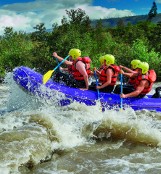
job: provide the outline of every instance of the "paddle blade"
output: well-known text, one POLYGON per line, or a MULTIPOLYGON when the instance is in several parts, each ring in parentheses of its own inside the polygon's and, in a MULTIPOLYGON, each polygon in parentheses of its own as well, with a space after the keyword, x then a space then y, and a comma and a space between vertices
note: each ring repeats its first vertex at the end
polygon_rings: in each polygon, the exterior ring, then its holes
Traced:
POLYGON ((46 83, 50 78, 52 74, 54 71, 55 70, 49 70, 43 77, 43 84, 47 84, 46 83))

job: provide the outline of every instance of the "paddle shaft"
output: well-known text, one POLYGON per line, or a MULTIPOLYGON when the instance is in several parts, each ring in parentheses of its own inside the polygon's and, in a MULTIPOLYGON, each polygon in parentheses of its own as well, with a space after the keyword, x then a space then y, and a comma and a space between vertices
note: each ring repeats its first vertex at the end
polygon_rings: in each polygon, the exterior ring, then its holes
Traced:
POLYGON ((56 69, 60 67, 61 64, 65 62, 68 58, 69 57, 71 56, 69 55, 65 57, 53 70, 55 71, 56 69))
MULTIPOLYGON (((97 71, 94 71, 94 75, 96 82, 96 88, 98 85, 98 78, 96 72, 97 71)), ((98 100, 100 98, 99 95, 99 89, 97 89, 98 100)))
POLYGON ((69 55, 63 59, 53 70, 49 70, 43 77, 43 84, 47 84, 46 83, 51 77, 53 72, 69 57, 69 55))
MULTIPOLYGON (((123 74, 121 72, 120 76, 121 86, 121 95, 123 92, 123 74)), ((123 98, 120 98, 120 107, 122 110, 123 106, 123 98)))

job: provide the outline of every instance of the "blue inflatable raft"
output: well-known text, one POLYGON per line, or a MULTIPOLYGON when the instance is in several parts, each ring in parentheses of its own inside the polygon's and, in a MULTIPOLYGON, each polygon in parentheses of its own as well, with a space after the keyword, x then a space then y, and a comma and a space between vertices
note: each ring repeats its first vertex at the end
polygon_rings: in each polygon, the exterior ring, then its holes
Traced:
MULTIPOLYGON (((70 104, 75 101, 77 102, 86 104, 87 106, 96 105, 96 102, 98 102, 98 93, 94 91, 86 90, 85 91, 78 89, 69 87, 62 84, 57 83, 51 80, 50 80, 44 85, 43 86, 42 79, 43 75, 27 67, 21 66, 22 67, 18 67, 13 70, 13 78, 18 85, 27 92, 31 94, 36 95, 42 98, 45 98, 50 99, 53 97, 57 97, 58 92, 63 97, 58 97, 58 101, 61 106, 69 105, 70 104)), ((123 99, 123 107, 131 107, 135 110, 141 110, 145 109, 153 111, 161 112, 161 98, 151 98, 151 95, 148 95, 144 98, 129 98, 123 99)), ((99 97, 100 103, 101 101, 102 108, 108 109, 115 108, 120 108, 120 96, 117 94, 105 93, 101 93, 100 91, 99 97)))

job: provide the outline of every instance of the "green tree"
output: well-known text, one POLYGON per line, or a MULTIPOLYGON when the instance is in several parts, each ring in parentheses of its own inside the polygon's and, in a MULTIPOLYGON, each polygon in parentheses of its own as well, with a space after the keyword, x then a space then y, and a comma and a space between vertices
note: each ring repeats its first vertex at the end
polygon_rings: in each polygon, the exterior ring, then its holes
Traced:
POLYGON ((160 70, 161 62, 160 56, 159 52, 155 52, 154 49, 151 49, 151 51, 148 47, 148 44, 143 42, 144 41, 137 39, 139 40, 134 41, 132 48, 133 53, 133 57, 134 59, 138 59, 142 61, 148 62, 150 66, 150 69, 155 69, 155 70, 157 73, 160 78, 161 76, 160 77, 161 72, 160 70))
MULTIPOLYGON (((92 66, 100 66, 99 61, 99 56, 106 54, 113 54, 116 58, 116 63, 126 65, 124 66, 129 66, 131 60, 135 58, 149 63, 150 67, 155 69, 158 75, 161 79, 161 73, 160 69, 161 63, 161 46, 160 42, 161 38, 161 23, 155 24, 150 21, 143 21, 133 25, 130 23, 124 26, 120 19, 117 26, 113 28, 109 26, 104 26, 101 20, 98 21, 96 25, 91 25, 89 18, 83 10, 79 9, 75 10, 66 11, 67 16, 64 16, 61 21, 61 25, 55 24, 52 25, 52 31, 50 32, 47 31, 45 26, 42 22, 34 27, 35 31, 27 34, 22 32, 14 32, 13 28, 7 27, 4 31, 4 36, 0 36, 0 76, 4 75, 5 71, 12 71, 13 68, 17 66, 23 65, 31 67, 39 68, 40 72, 44 73, 56 65, 56 61, 52 57, 52 52, 56 50, 61 57, 66 57, 66 56, 71 48, 79 48, 82 52, 82 56, 89 56, 92 60, 92 66)), ((150 12, 154 12, 156 8, 155 8, 150 12)))
POLYGON ((52 43, 51 51, 52 50, 53 50, 57 51, 59 55, 65 56, 71 48, 78 48, 83 51, 82 52, 82 53, 87 52, 85 53, 90 52, 86 49, 90 50, 91 38, 90 33, 91 29, 89 17, 86 15, 85 11, 81 10, 83 9, 72 10, 74 9, 70 10, 71 11, 66 10, 67 17, 64 16, 62 20, 61 21, 62 25, 60 26, 58 26, 54 24, 53 27, 52 33, 50 36, 50 43, 52 43), (54 43, 51 42, 55 41, 54 42, 54 43))
POLYGON ((46 35, 47 37, 46 33, 47 35, 45 24, 43 23, 41 23, 39 24, 34 27, 33 27, 36 31, 31 34, 31 37, 33 41, 38 41, 42 43, 42 42, 46 41, 46 35))
POLYGON ((31 38, 33 42, 34 48, 32 51, 32 56, 33 58, 31 60, 33 66, 35 67, 39 67, 39 70, 44 73, 47 70, 45 69, 49 69, 51 60, 52 60, 52 54, 50 52, 49 40, 50 32, 49 34, 46 30, 45 24, 43 23, 41 23, 33 27, 36 31, 32 33, 31 34, 31 38))
POLYGON ((14 32, 13 29, 14 28, 6 27, 4 31, 4 35, 2 39, 0 41, 0 53, 1 51, 0 58, 0 68, 1 70, 0 75, 3 76, 4 76, 5 72, 12 71, 12 69, 16 67, 17 66, 25 65, 28 66, 32 66, 29 59, 29 58, 33 57, 31 55, 33 47, 34 47, 32 42, 29 37, 26 33, 18 32, 14 32))
POLYGON ((74 9, 68 10, 66 10, 66 14, 67 14, 69 18, 69 22, 72 24, 82 24, 84 22, 88 24, 90 20, 89 21, 89 17, 86 15, 85 11, 79 8, 75 10, 74 9))
POLYGON ((124 21, 121 17, 117 22, 117 26, 120 27, 120 28, 125 26, 124 21))
POLYGON ((161 50, 161 41, 160 43, 161 39, 161 21, 159 24, 158 22, 156 26, 155 24, 155 26, 151 28, 152 29, 147 31, 150 33, 148 37, 149 43, 149 47, 154 49, 155 51, 160 52, 161 50))

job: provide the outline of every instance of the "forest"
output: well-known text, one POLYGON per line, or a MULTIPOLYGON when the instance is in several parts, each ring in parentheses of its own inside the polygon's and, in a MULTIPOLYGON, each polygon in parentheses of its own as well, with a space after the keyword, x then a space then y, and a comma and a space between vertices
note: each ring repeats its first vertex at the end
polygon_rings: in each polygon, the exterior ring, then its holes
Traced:
POLYGON ((57 65, 57 63, 51 54, 55 51, 62 57, 66 57, 71 48, 77 48, 81 50, 83 56, 89 56, 92 61, 92 67, 100 67, 99 57, 106 54, 113 54, 115 57, 117 65, 123 65, 129 67, 132 59, 137 59, 148 62, 150 66, 150 69, 155 69, 157 76, 157 81, 161 81, 161 69, 160 71, 161 63, 161 22, 154 24, 150 20, 139 22, 133 26, 130 22, 126 26, 122 22, 118 22, 117 26, 113 27, 107 26, 103 26, 101 20, 98 20, 95 26, 90 25, 92 22, 82 9, 70 10, 71 11, 66 10, 66 16, 62 17, 61 26, 56 23, 53 24, 50 31, 47 30, 44 23, 37 24, 33 29, 35 30, 31 33, 27 33, 23 31, 15 32, 13 27, 5 27, 3 36, 0 36, 0 78, 4 78, 5 74, 12 71, 16 66, 27 66, 35 69, 43 74, 57 65))

